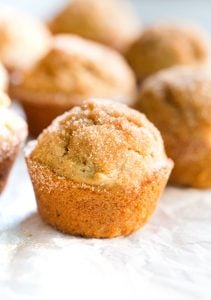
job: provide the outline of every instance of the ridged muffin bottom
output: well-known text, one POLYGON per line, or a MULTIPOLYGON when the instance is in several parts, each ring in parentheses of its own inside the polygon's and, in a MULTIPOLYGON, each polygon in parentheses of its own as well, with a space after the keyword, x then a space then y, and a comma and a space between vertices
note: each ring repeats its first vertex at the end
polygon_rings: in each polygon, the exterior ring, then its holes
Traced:
POLYGON ((28 156, 26 159, 29 171, 32 181, 36 197, 39 212, 43 220, 64 233, 86 237, 99 238, 110 238, 122 235, 127 235, 135 231, 145 224, 154 211, 161 194, 165 186, 172 168, 172 162, 167 160, 160 168, 155 170, 151 177, 142 182, 138 188, 114 186, 110 188, 105 188, 101 186, 96 186, 73 182, 72 180, 61 177, 51 171, 48 167, 44 166, 32 159, 28 156))
POLYGON ((65 107, 52 102, 51 104, 37 102, 37 103, 27 101, 29 102, 22 102, 23 108, 26 114, 29 131, 31 135, 36 137, 37 136, 47 127, 51 124, 51 123, 57 116, 62 114, 66 111, 72 108, 73 107, 69 105, 65 107))

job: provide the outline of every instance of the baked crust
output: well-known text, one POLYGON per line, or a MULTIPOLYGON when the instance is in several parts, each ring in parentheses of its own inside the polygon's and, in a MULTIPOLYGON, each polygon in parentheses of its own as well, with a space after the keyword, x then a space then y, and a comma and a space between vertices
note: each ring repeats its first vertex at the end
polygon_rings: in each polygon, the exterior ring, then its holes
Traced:
POLYGON ((116 102, 101 100, 87 100, 82 106, 74 108, 55 120, 39 137, 26 154, 26 160, 36 195, 39 211, 42 217, 46 222, 63 231, 68 233, 90 237, 112 237, 120 235, 126 235, 136 230, 146 222, 154 210, 160 195, 168 179, 173 163, 166 157, 161 136, 155 127, 141 114, 134 110, 130 109, 125 105, 116 102))
POLYGON ((137 103, 137 109, 146 114, 150 121, 154 123, 160 131, 162 135, 167 153, 175 162, 175 166, 171 175, 170 181, 175 184, 190 186, 198 188, 211 188, 211 155, 211 141, 210 137, 211 131, 211 123, 210 119, 211 111, 211 70, 204 68, 184 68, 178 67, 163 71, 146 79, 142 86, 138 102, 137 103))
POLYGON ((136 94, 136 82, 135 77, 132 71, 120 54, 104 46, 83 39, 75 36, 67 35, 60 35, 55 38, 52 46, 47 55, 31 70, 25 73, 21 82, 10 87, 10 92, 11 96, 23 103, 25 109, 28 116, 29 128, 31 133, 40 133, 55 117, 76 105, 80 105, 87 97, 108 97, 114 100, 133 105, 136 94))
POLYGON ((125 56, 131 66, 135 72, 139 80, 142 80, 146 77, 157 72, 157 71, 178 65, 189 65, 191 66, 199 64, 205 64, 210 58, 210 39, 206 33, 201 28, 191 24, 187 24, 179 25, 181 24, 158 23, 148 27, 142 32, 140 36, 128 49, 125 56))
POLYGON ((60 105, 56 103, 56 104, 52 102, 51 105, 50 105, 46 103, 41 103, 39 100, 38 103, 34 102, 35 101, 29 102, 27 98, 22 97, 22 105, 27 117, 27 122, 30 134, 35 137, 39 135, 43 130, 45 128, 59 115, 63 115, 64 111, 68 111, 71 107, 70 105, 60 105))
POLYGON ((50 28, 53 33, 71 33, 102 43, 119 50, 122 51, 134 40, 139 33, 140 29, 140 25, 138 19, 131 8, 130 3, 124 0, 108 0, 104 1, 98 0, 73 0, 50 22, 50 28))
POLYGON ((76 183, 63 177, 57 175, 48 168, 34 161, 30 157, 26 157, 28 168, 36 196, 39 213, 44 221, 61 231, 69 234, 87 237, 104 238, 110 238, 122 235, 128 235, 138 229, 146 223, 155 209, 160 196, 165 186, 172 168, 172 163, 170 162, 154 172, 151 178, 146 179, 146 181, 141 183, 138 189, 126 187, 114 187, 110 189, 82 184, 76 183))

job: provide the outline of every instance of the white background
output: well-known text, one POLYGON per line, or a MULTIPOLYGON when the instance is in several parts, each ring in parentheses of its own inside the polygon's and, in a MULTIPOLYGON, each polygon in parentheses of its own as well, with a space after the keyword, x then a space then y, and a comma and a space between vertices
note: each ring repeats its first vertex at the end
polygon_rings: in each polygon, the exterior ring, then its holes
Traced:
MULTIPOLYGON (((136 10, 145 24, 146 23, 154 21, 154 20, 163 18, 180 20, 189 19, 194 20, 198 22, 202 25, 206 27, 211 32, 211 0, 131 0, 131 2, 135 4, 136 10)), ((43 18, 44 18, 52 14, 59 7, 68 2, 67 0, 0 0, 0 3, 5 3, 9 5, 13 5, 24 10, 29 11, 34 14, 43 18)))

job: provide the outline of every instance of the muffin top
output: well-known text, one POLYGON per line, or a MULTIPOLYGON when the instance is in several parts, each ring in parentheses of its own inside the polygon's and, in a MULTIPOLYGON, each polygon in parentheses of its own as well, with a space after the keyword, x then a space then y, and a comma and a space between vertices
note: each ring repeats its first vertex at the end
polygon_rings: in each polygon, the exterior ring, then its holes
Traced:
POLYGON ((101 99, 85 101, 82 106, 74 108, 58 118, 39 136, 38 140, 28 155, 33 160, 48 168, 59 176, 67 178, 78 183, 106 187, 121 186, 126 188, 139 187, 141 183, 151 180, 155 172, 168 163, 167 158, 165 153, 162 139, 157 129, 148 121, 144 115, 130 108, 123 104, 111 101, 101 99))
POLYGON ((140 27, 138 20, 127 0, 72 0, 64 10, 59 13, 50 24, 51 29, 53 33, 71 33, 102 43, 120 50, 122 50, 136 38, 139 33, 140 27))
POLYGON ((159 70, 176 65, 193 65, 206 62, 210 55, 210 40, 204 31, 200 28, 194 25, 186 24, 181 25, 177 24, 173 24, 159 23, 161 24, 156 24, 149 27, 144 30, 139 38, 131 45, 126 54, 128 61, 131 65, 139 78, 143 78, 159 70))
POLYGON ((197 130, 201 130, 204 126, 211 125, 211 72, 210 68, 200 67, 175 67, 157 73, 144 81, 140 93, 139 100, 136 107, 144 111, 151 120, 165 124, 164 129, 179 130, 181 134, 181 127, 193 127, 197 130))
POLYGON ((110 97, 113 99, 125 102, 130 104, 136 93, 136 87, 135 78, 131 70, 120 54, 104 46, 89 41, 76 36, 66 35, 56 36, 50 50, 45 57, 41 59, 37 65, 25 74, 21 83, 17 88, 17 92, 20 91, 20 94, 31 94, 30 101, 33 101, 33 96, 35 101, 58 101, 58 103, 79 103, 88 97, 110 97))
POLYGON ((35 19, 31 16, 27 15, 23 13, 1 5, 0 8, 0 58, 4 65, 10 70, 18 69, 19 70, 25 69, 33 65, 37 59, 39 59, 46 51, 49 45, 50 41, 50 35, 46 27, 40 21, 35 19))
POLYGON ((8 76, 7 72, 1 63, 0 64, 0 90, 3 91, 7 90, 8 84, 8 76))
POLYGON ((19 145, 19 144, 25 140, 27 133, 27 126, 24 120, 18 116, 8 108, 10 101, 9 99, 4 93, 0 92, 0 161, 6 157, 4 156, 10 155, 10 151, 14 151, 14 147, 19 145))

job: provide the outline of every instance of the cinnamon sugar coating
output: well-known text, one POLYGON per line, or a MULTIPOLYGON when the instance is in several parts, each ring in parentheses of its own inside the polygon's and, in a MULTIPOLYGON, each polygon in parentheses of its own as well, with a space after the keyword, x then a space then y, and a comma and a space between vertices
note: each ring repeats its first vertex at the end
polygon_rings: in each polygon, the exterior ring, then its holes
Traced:
POLYGON ((40 60, 36 66, 26 73, 21 83, 17 88, 17 95, 19 90, 29 94, 29 99, 31 94, 35 93, 34 98, 28 100, 34 101, 51 102, 80 104, 86 97, 90 96, 97 97, 101 95, 103 97, 111 97, 120 101, 130 104, 135 96, 136 90, 135 79, 131 70, 121 56, 114 51, 108 48, 73 35, 60 35, 55 37, 50 50, 44 58, 40 60))
POLYGON ((148 27, 142 32, 140 36, 129 48, 126 53, 126 57, 129 63, 134 70, 138 78, 142 79, 162 69, 168 68, 177 65, 194 65, 206 63, 210 58, 210 39, 206 33, 201 28, 191 24, 178 24, 158 23, 148 27))
POLYGON ((96 185, 110 186, 119 184, 123 186, 127 184, 138 186, 142 179, 150 176, 153 169, 161 163, 166 160, 166 157, 161 136, 155 127, 141 114, 123 105, 102 100, 90 100, 80 107, 76 107, 54 121, 52 125, 39 137, 37 146, 32 153, 33 159, 47 166, 57 174, 66 178, 79 182, 96 185))
POLYGON ((41 132, 57 116, 70 109, 75 105, 79 105, 88 97, 108 97, 118 101, 133 105, 136 94, 136 82, 134 74, 121 55, 113 50, 99 44, 71 35, 62 35, 55 37, 51 48, 45 57, 42 58, 36 66, 24 74, 22 81, 18 84, 11 87, 10 92, 14 97, 22 102, 27 114, 30 113, 28 118, 30 130, 36 134, 41 132), (31 120, 35 120, 31 125, 31 120), (41 113, 46 110, 45 114, 41 113))
POLYGON ((141 89, 137 107, 142 112, 144 112, 160 131, 163 137, 167 153, 175 162, 175 166, 171 176, 171 182, 184 185, 201 188, 207 188, 211 187, 211 141, 210 137, 211 133, 211 71, 207 68, 186 68, 178 67, 163 71, 158 73, 145 81, 141 89))
POLYGON ((167 181, 172 168, 172 162, 168 160, 165 153, 161 136, 155 127, 141 114, 120 103, 100 99, 86 101, 82 106, 74 108, 55 120, 50 127, 40 135, 37 142, 26 158, 37 198, 38 205, 41 215, 45 221, 65 232, 87 236, 104 237, 109 237, 128 234, 138 228, 145 223, 153 212, 160 195, 167 181), (56 217, 56 210, 60 211, 60 218, 56 217))
POLYGON ((85 38, 90 39, 105 44, 121 51, 122 51, 139 35, 140 25, 137 17, 134 13, 128 1, 126 0, 73 0, 51 21, 50 26, 53 33, 67 33, 76 34, 85 38))

